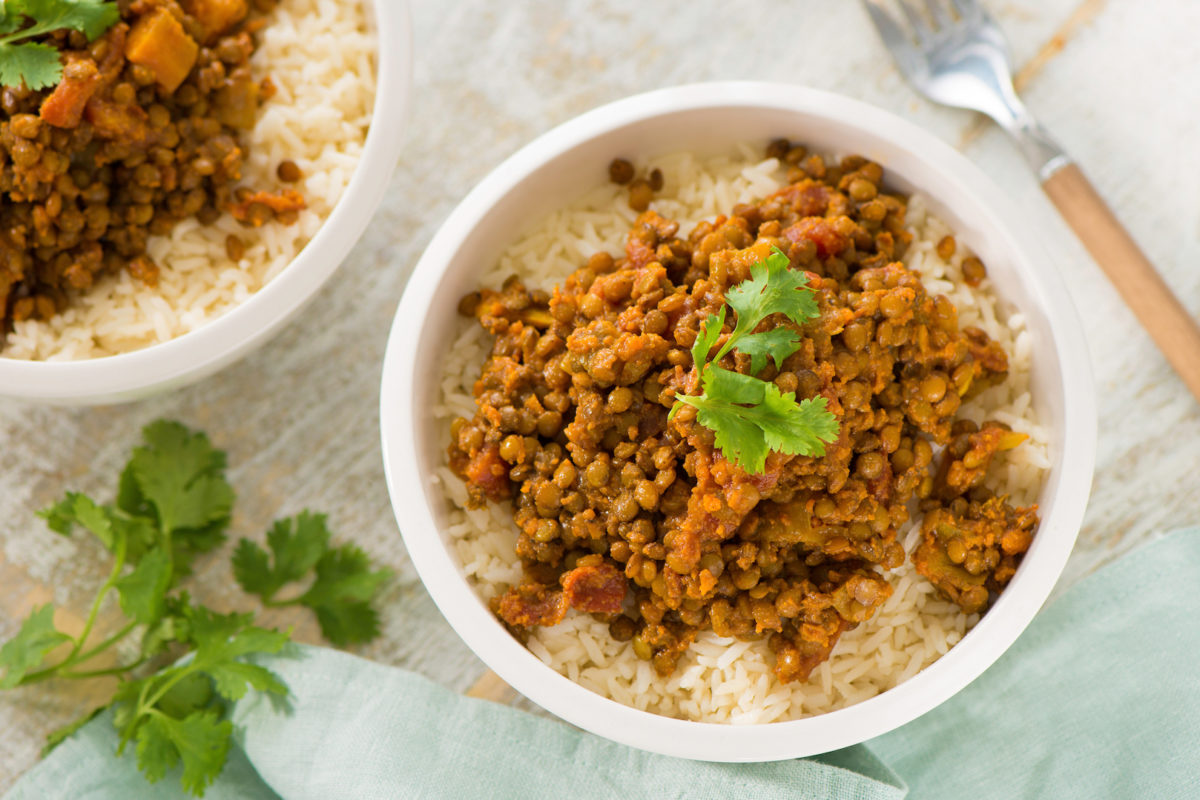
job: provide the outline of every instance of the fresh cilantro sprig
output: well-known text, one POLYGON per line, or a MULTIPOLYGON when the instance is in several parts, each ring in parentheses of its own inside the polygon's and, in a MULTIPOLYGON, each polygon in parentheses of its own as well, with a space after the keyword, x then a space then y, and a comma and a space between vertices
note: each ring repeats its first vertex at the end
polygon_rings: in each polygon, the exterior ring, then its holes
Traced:
MULTIPOLYGON (((120 681, 110 704, 120 739, 118 754, 135 742, 138 767, 153 783, 181 764, 181 782, 186 791, 200 796, 223 769, 233 728, 227 718, 228 704, 241 698, 249 688, 283 696, 288 690, 277 675, 244 658, 280 652, 291 634, 255 626, 253 613, 219 614, 193 602, 180 586, 196 557, 222 543, 231 518, 234 493, 225 476, 226 455, 212 446, 207 437, 177 423, 160 421, 143 429, 144 444, 136 449, 121 474, 115 502, 103 505, 80 493, 67 493, 61 501, 39 513, 54 531, 68 536, 76 525, 90 531, 113 556, 112 568, 97 593, 78 637, 57 630, 51 603, 35 608, 15 636, 0 648, 0 690, 56 679, 78 680, 111 675, 120 681), (103 603, 115 591, 125 622, 98 643, 91 642, 103 603), (88 669, 89 662, 139 632, 137 648, 122 648, 123 659, 116 665, 88 669), (175 664, 153 670, 169 659, 175 664)), ((332 548, 325 516, 305 511, 296 517, 277 521, 268 536, 275 560, 244 539, 235 553, 234 570, 238 581, 273 606, 303 605, 314 610, 327 638, 338 644, 367 641, 378 634, 378 615, 371 605, 390 572, 372 569, 366 554, 350 544, 332 548), (275 593, 286 584, 307 581, 310 587, 293 600, 275 600, 275 593)), ((49 735, 47 748, 57 745, 103 709, 49 735)))
POLYGON ((769 257, 751 266, 751 277, 726 292, 725 301, 737 316, 735 325, 713 357, 709 357, 721 336, 726 322, 726 305, 705 320, 690 351, 699 377, 700 395, 677 394, 672 417, 686 404, 697 409, 697 421, 714 433, 714 443, 728 459, 752 474, 762 473, 769 452, 820 457, 824 452, 824 445, 837 439, 839 424, 823 397, 807 398, 797 403, 793 392, 782 392, 774 383, 719 367, 718 363, 734 349, 750 357, 750 373, 759 373, 771 359, 777 368, 803 345, 799 333, 791 327, 779 326, 760 332, 754 332, 770 315, 781 314, 798 327, 820 315, 817 304, 804 272, 791 269, 788 257, 775 247, 769 257))
POLYGON ((62 70, 59 51, 49 43, 25 41, 58 30, 73 30, 83 32, 91 42, 119 20, 120 13, 116 3, 102 0, 4 0, 0 5, 0 85, 18 87, 23 84, 32 91, 56 85, 61 80, 62 70))
POLYGON ((268 608, 302 604, 315 612, 324 636, 336 645, 341 646, 369 641, 379 634, 378 614, 370 604, 390 575, 387 570, 372 571, 367 553, 351 543, 330 548, 330 535, 324 515, 302 511, 296 518, 276 522, 266 537, 270 555, 259 545, 247 539, 241 540, 233 556, 234 576, 246 592, 257 595, 268 608), (306 590, 288 599, 277 599, 277 594, 286 585, 304 581, 311 571, 315 577, 306 590))

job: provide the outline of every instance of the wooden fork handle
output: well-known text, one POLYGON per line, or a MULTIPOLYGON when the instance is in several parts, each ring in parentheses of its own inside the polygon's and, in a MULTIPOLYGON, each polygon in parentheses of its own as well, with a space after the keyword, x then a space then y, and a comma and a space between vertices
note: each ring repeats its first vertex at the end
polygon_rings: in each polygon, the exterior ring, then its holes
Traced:
POLYGON ((1071 163, 1057 170, 1043 182, 1044 190, 1145 328, 1195 397, 1200 401, 1200 326, 1174 295, 1150 262, 1077 165, 1071 163))

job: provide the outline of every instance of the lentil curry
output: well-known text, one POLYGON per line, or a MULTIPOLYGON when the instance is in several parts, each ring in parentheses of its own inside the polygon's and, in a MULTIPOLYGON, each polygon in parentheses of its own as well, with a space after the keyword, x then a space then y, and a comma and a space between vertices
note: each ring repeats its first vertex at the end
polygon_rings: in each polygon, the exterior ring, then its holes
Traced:
MULTIPOLYGON (((270 221, 291 222, 306 203, 296 190, 256 191, 237 186, 246 153, 239 134, 253 128, 260 103, 272 93, 272 84, 252 78, 249 61, 256 48, 254 37, 276 0, 165 0, 118 0, 120 20, 92 43, 79 31, 56 31, 41 38, 59 50, 64 72, 56 87, 32 92, 25 86, 4 86, 0 94, 0 333, 23 318, 47 319, 65 307, 73 294, 87 290, 101 274, 126 269, 142 282, 155 286, 158 268, 146 254, 148 236, 166 235, 183 219, 193 217, 208 225, 226 211, 249 227, 270 221)), ((284 161, 277 171, 282 183, 294 183, 302 177, 294 162, 284 161)), ((246 246, 237 236, 225 241, 228 257, 237 262, 246 246)))
MULTIPOLYGON (((767 152, 790 165, 787 187, 679 236, 678 225, 648 209, 647 195, 662 176, 636 179, 631 164, 617 160, 609 170, 613 181, 630 184, 630 206, 640 211, 619 257, 599 251, 550 293, 527 289, 516 280, 463 297, 459 313, 474 316, 496 338, 475 387, 477 414, 453 422, 449 465, 465 480, 472 505, 511 500, 525 579, 492 602, 494 610, 516 635, 563 621, 569 607, 595 616, 665 676, 702 629, 737 639, 767 637, 780 681, 804 680, 830 653, 842 633, 871 617, 893 591, 885 575, 907 558, 897 534, 914 514, 922 514, 921 543, 911 555, 916 570, 968 613, 984 611, 1010 580, 1037 527, 1036 507, 1015 508, 987 487, 988 468, 997 453, 1018 446, 1026 437, 997 422, 974 423, 957 415, 963 402, 1007 376, 1008 356, 981 329, 959 326, 955 306, 944 296, 933 296, 900 261, 911 237, 904 227, 906 198, 884 191, 882 167, 855 155, 834 164, 780 139, 767 152), (838 436, 819 457, 771 453, 761 474, 750 474, 724 457, 690 406, 667 418, 677 396, 697 393, 697 370, 689 352, 703 322, 775 247, 807 275, 821 314, 800 327, 774 314, 759 329, 790 325, 802 336, 802 347, 777 366, 769 361, 756 375, 801 398, 823 397, 840 424, 838 436)), ((749 375, 750 358, 733 350, 720 366, 749 375)), ((974 258, 964 266, 965 280, 975 286, 987 272, 974 258)), ((949 235, 937 245, 946 259, 957 245, 949 235)))

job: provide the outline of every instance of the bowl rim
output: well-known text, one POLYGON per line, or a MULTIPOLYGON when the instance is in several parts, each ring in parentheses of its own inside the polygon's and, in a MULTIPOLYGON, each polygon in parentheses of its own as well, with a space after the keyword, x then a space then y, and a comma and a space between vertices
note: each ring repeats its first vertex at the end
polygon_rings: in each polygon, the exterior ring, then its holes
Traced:
POLYGON ((599 735, 638 748, 677 757, 730 762, 778 760, 834 750, 878 736, 929 711, 971 682, 1007 650, 1041 607, 1064 568, 1082 522, 1094 468, 1096 445, 1096 410, 1087 344, 1068 292, 1016 208, 979 169, 937 137, 914 124, 867 103, 815 89, 768 82, 736 81, 685 85, 636 95, 596 108, 541 135, 500 164, 471 191, 445 220, 415 267, 395 315, 384 360, 380 401, 381 445, 390 500, 409 554, 427 590, 456 633, 484 662, 515 689, 560 718, 599 735), (445 546, 422 490, 429 477, 421 474, 407 421, 414 419, 413 396, 419 360, 415 343, 446 265, 452 262, 462 242, 494 205, 542 165, 594 138, 654 117, 712 108, 764 108, 828 117, 841 124, 867 130, 909 151, 973 198, 1012 258, 1045 268, 1017 267, 1033 278, 1031 289, 1055 315, 1047 315, 1052 340, 1062 365, 1062 386, 1078 388, 1064 417, 1062 472, 1052 506, 1045 510, 1043 525, 1053 518, 1055 535, 1040 545, 1037 575, 1026 580, 1023 592, 1006 592, 959 645, 906 682, 860 703, 805 719, 745 726, 674 719, 628 707, 582 687, 547 666, 511 636, 477 598, 450 549, 445 546))
POLYGON ((116 355, 73 361, 35 361, 0 357, 0 397, 68 404, 95 404, 130 400, 195 380, 233 362, 267 341, 321 289, 361 237, 383 197, 397 163, 410 103, 413 46, 408 0, 363 0, 376 33, 377 68, 371 122, 359 162, 339 200, 310 241, 278 275, 241 303, 195 329, 167 341, 116 355))

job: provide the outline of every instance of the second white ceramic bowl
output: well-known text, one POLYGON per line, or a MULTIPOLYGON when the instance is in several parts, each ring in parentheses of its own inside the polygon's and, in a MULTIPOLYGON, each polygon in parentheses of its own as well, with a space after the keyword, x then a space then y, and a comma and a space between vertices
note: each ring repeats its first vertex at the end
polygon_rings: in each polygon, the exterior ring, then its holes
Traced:
POLYGON ((618 742, 669 755, 716 761, 761 761, 805 756, 858 743, 908 722, 952 696, 992 664, 1027 626, 1048 595, 1066 563, 1083 516, 1094 466, 1096 419, 1087 348, 1065 287, 1018 214, 990 181, 957 152, 919 128, 879 109, 839 96, 791 86, 755 83, 691 85, 637 96, 595 110, 554 129, 509 158, 476 187, 445 222, 416 267, 396 315, 385 358, 381 398, 382 447, 392 503, 406 545, 424 583, 450 624, 482 660, 522 694, 569 722, 618 742), (1024 312, 1035 341, 1033 388, 1035 405, 1051 432, 1049 476, 1039 498, 1043 518, 1034 542, 1010 585, 980 623, 949 653, 910 680, 865 702, 808 719, 759 725, 735 726, 677 720, 639 711, 590 692, 547 667, 507 632, 471 588, 445 534, 448 504, 432 475, 445 456, 433 414, 440 369, 454 330, 457 304, 519 230, 603 181, 612 157, 649 156, 675 151, 725 152, 738 142, 765 142, 783 135, 818 151, 862 154, 882 164, 892 188, 927 195, 933 208, 986 263, 997 291, 1024 312))
POLYGON ((411 82, 412 45, 407 2, 403 0, 351 0, 366 3, 378 40, 376 94, 371 123, 359 165, 336 206, 312 239, 280 275, 225 315, 177 338, 139 350, 103 358, 62 362, 27 361, 0 357, 0 396, 63 405, 91 405, 130 401, 189 384, 217 371, 265 343, 311 300, 332 275, 360 237, 382 199, 399 156, 411 82))

